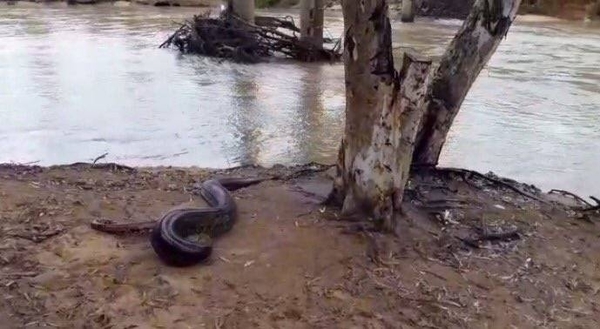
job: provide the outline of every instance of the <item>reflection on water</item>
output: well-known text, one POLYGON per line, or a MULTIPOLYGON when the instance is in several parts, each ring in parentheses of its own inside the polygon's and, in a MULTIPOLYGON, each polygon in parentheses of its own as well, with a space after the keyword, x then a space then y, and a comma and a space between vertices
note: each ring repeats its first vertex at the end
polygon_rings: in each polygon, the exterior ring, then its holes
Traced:
MULTIPOLYGON (((334 160, 343 127, 344 93, 344 73, 341 65, 319 64, 301 65, 283 62, 246 66, 187 56, 157 47, 173 29, 173 22, 189 17, 196 9, 185 8, 115 7, 108 5, 72 8, 61 5, 28 7, 0 5, 0 115, 0 162, 38 162, 43 165, 85 161, 109 151, 109 160, 132 165, 167 165, 223 167, 243 163, 286 164, 310 161, 330 162, 334 160)), ((600 29, 580 23, 521 23, 515 25, 475 84, 464 104, 443 154, 443 164, 496 172, 537 184, 545 188, 560 187, 600 195, 600 154, 600 29)), ((415 24, 394 23, 394 44, 398 54, 407 47, 438 57, 460 24, 456 21, 437 21, 420 21, 415 24)), ((335 14, 326 21, 331 36, 338 37, 342 30, 342 18, 335 14)))
POLYGON ((493 170, 508 176, 538 184, 545 188, 560 186, 589 194, 600 194, 600 166, 600 61, 600 29, 582 29, 583 23, 557 24, 544 23, 536 25, 516 24, 491 60, 488 67, 477 81, 465 102, 454 127, 451 140, 443 153, 445 162, 454 165, 464 165, 481 170, 493 170))

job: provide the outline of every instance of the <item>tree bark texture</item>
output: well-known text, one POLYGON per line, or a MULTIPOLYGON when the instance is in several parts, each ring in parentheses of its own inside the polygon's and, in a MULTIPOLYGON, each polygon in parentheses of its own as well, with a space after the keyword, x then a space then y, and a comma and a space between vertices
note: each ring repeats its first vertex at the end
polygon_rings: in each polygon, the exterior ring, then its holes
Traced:
POLYGON ((324 14, 323 0, 302 0, 302 4, 300 18, 301 40, 308 42, 316 47, 321 48, 323 47, 323 36, 324 14))
POLYGON ((345 25, 344 54, 346 93, 346 126, 339 153, 337 168, 338 176, 334 183, 333 200, 343 205, 342 216, 359 213, 373 215, 372 219, 379 223, 384 230, 393 230, 395 226, 395 213, 399 210, 408 176, 411 162, 415 136, 424 110, 423 103, 431 62, 418 60, 405 54, 400 71, 395 71, 392 53, 391 28, 388 16, 388 0, 344 0, 342 4, 345 25))
POLYGON ((438 164, 440 154, 448 133, 464 99, 480 72, 487 63, 508 31, 515 18, 521 1, 517 0, 476 0, 469 15, 442 57, 439 66, 436 70, 428 88, 425 104, 426 110, 417 136, 413 159, 413 165, 434 166, 438 164))
POLYGON ((414 1, 412 0, 402 0, 401 13, 401 21, 404 22, 414 22, 415 16, 415 12, 414 1))
POLYGON ((255 10, 255 0, 229 0, 227 2, 229 10, 242 19, 247 22, 254 24, 255 10))

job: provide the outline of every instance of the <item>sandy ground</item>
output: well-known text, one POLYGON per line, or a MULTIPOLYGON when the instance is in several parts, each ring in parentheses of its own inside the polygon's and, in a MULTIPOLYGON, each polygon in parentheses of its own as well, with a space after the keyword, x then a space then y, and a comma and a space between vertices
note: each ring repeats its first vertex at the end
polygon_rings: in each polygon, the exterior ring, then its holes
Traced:
POLYGON ((296 170, 279 167, 267 169, 249 167, 224 171, 166 168, 139 168, 132 171, 81 165, 48 168, 4 165, 0 167, 0 328, 502 328, 596 328, 600 319, 599 231, 593 214, 583 217, 566 212, 563 207, 546 205, 480 179, 448 175, 414 177, 407 195, 398 238, 369 230, 369 220, 356 222, 339 219, 336 211, 318 205, 330 186, 327 173, 312 174, 285 181, 270 181, 234 192, 240 211, 240 220, 232 231, 217 240, 210 262, 187 268, 171 268, 160 263, 145 236, 112 236, 88 228, 94 217, 136 222, 158 217, 173 206, 203 203, 186 190, 195 182, 214 176, 251 176, 296 170), (516 239, 487 242, 477 247, 465 242, 477 228, 519 229, 516 239))

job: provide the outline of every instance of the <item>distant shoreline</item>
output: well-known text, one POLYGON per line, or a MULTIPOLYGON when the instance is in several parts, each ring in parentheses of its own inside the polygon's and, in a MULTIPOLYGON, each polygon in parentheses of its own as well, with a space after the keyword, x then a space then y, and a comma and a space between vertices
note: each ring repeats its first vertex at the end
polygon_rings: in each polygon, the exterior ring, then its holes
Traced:
MULTIPOLYGON (((53 4, 63 4, 67 6, 113 5, 120 7, 126 7, 136 5, 162 7, 175 7, 216 8, 226 0, 117 0, 19 0, 0 0, 0 4, 30 7, 53 4), (67 3, 70 1, 74 3, 71 4, 67 3)), ((520 21, 535 22, 577 21, 590 19, 577 10, 568 15, 548 15, 526 12, 518 15, 520 21)), ((280 4, 265 9, 282 9, 297 10, 296 6, 287 6, 280 4)), ((341 5, 335 4, 326 8, 326 12, 341 12, 341 5)), ((417 17, 426 17, 444 19, 459 19, 461 18, 447 17, 441 14, 439 17, 418 15, 417 17)), ((400 13, 395 6, 391 6, 392 17, 400 13)))
POLYGON ((6 3, 7 5, 32 6, 55 4, 63 4, 66 6, 80 6, 103 5, 107 5, 111 4, 117 6, 123 6, 138 5, 162 7, 200 7, 209 8, 218 6, 223 1, 215 0, 115 0, 72 0, 70 5, 68 0, 0 0, 0 3, 6 3))

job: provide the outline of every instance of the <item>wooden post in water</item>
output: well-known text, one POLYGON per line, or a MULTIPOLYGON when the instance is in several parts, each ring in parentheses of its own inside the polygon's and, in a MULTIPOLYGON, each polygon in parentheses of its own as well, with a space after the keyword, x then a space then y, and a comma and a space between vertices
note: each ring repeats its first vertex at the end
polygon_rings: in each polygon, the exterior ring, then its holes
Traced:
POLYGON ((414 5, 414 1, 412 0, 402 0, 401 13, 401 22, 414 22, 415 14, 414 5))
POLYGON ((241 18, 247 22, 254 24, 255 10, 255 0, 228 0, 228 9, 232 10, 233 13, 241 18))
POLYGON ((316 47, 321 48, 323 47, 323 35, 324 11, 323 0, 302 0, 300 18, 301 40, 309 42, 316 47))

